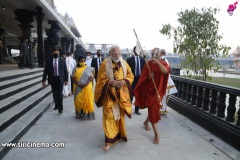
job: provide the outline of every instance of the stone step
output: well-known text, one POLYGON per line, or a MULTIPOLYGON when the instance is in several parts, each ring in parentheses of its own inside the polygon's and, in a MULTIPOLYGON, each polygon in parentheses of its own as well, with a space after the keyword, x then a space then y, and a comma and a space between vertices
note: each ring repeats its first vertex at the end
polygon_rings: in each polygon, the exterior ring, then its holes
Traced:
POLYGON ((20 83, 19 85, 15 85, 2 90, 0 90, 0 101, 4 99, 14 95, 17 94, 17 93, 27 89, 36 85, 40 83, 41 83, 41 77, 37 77, 39 78, 36 78, 32 80, 26 81, 28 82, 20 83))
POLYGON ((2 90, 10 87, 15 85, 19 85, 21 83, 27 82, 33 79, 40 77, 42 77, 42 72, 35 72, 37 73, 33 73, 30 75, 26 75, 12 79, 8 79, 3 81, 3 79, 0 83, 0 90, 2 90))
MULTIPOLYGON (((26 113, 20 117, 17 121, 13 122, 10 126, 3 130, 0 135, 0 142, 3 143, 13 143, 18 141, 28 130, 43 114, 50 106, 51 105, 53 100, 52 95, 53 94, 48 94, 48 96, 47 96, 40 101, 36 106, 26 113)), ((11 148, 9 147, 5 147, 1 145, 0 146, 0 159, 2 159, 7 153, 11 148)), ((49 91, 49 86, 47 90, 49 91)))
POLYGON ((38 104, 46 97, 50 94, 51 94, 51 87, 49 86, 44 89, 28 98, 15 106, 2 113, 1 112, 0 121, 0 132, 1 132, 9 126, 14 122, 16 121, 22 116, 37 105, 38 104))
POLYGON ((0 101, 0 113, 1 113, 20 103, 28 98, 33 95, 38 93, 39 92, 44 89, 41 84, 40 82, 39 84, 35 85, 34 86, 29 88, 25 90, 20 91, 20 92, 15 94, 14 96, 10 96, 0 101))
POLYGON ((0 82, 8 80, 10 80, 21 77, 34 74, 35 73, 43 73, 43 69, 41 68, 36 68, 32 69, 28 69, 16 70, 18 71, 14 70, 11 70, 6 72, 6 71, 1 73, 0 82))

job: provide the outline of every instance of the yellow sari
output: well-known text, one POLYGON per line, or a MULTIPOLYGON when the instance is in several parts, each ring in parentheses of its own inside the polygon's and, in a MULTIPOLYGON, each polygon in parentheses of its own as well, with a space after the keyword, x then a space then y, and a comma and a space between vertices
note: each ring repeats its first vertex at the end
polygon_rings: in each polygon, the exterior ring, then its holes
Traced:
POLYGON ((132 106, 130 98, 131 90, 131 84, 133 81, 134 75, 133 75, 129 66, 126 61, 122 60, 117 64, 112 61, 112 70, 111 70, 115 80, 125 80, 125 85, 119 89, 109 85, 109 81, 110 79, 107 75, 109 68, 106 64, 110 57, 104 60, 101 64, 100 68, 98 72, 97 84, 96 84, 94 96, 96 104, 99 108, 103 106, 103 115, 102 119, 103 129, 105 133, 105 144, 114 144, 120 140, 127 141, 127 138, 125 124, 125 118, 124 120, 125 113, 131 119, 132 106), (124 73, 124 65, 125 67, 125 73, 124 73))
MULTIPOLYGON (((92 82, 90 82, 86 87, 82 88, 78 87, 75 83, 73 84, 74 100, 75 109, 76 113, 76 117, 77 119, 86 120, 86 119, 93 120, 95 119, 94 104, 94 97, 92 89, 92 82)), ((73 70, 73 76, 78 82, 83 84, 86 83, 89 78, 89 77, 94 76, 92 72, 93 70, 93 68, 91 67, 86 66, 82 67, 78 67, 73 70)))

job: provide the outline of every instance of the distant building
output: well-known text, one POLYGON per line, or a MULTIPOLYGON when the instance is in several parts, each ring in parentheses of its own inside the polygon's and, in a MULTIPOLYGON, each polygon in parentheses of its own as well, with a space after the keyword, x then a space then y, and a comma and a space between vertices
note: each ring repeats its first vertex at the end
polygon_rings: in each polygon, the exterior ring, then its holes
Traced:
POLYGON ((240 73, 240 48, 239 45, 233 53, 233 58, 234 56, 233 63, 234 61, 235 72, 236 72, 240 73))
MULTIPOLYGON (((103 44, 87 43, 89 44, 85 44, 87 51, 92 53, 92 57, 95 57, 96 55, 97 50, 100 49, 102 52, 104 58, 107 58, 109 55, 109 48, 110 48, 112 44, 103 44)), ((129 56, 130 58, 131 53, 131 49, 130 51, 127 47, 126 49, 121 49, 121 51, 123 59, 125 59, 126 60, 129 56)))

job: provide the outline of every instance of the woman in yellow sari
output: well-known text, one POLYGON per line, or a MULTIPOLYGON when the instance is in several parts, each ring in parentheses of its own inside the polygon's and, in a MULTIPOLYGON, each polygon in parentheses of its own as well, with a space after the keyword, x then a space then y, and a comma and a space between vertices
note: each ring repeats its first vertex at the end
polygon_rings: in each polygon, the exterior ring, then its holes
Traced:
POLYGON ((74 102, 76 114, 76 119, 87 120, 95 120, 94 103, 94 98, 92 86, 94 86, 92 84, 95 73, 94 72, 94 68, 90 67, 87 66, 85 62, 86 59, 82 56, 79 56, 77 62, 77 66, 73 69, 72 76, 73 82, 74 102))

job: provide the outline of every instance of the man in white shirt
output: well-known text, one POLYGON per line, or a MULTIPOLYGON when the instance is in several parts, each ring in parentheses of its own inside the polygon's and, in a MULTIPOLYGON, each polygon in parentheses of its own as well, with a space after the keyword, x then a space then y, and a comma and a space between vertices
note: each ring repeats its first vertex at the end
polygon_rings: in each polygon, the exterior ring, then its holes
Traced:
POLYGON ((91 67, 92 60, 91 53, 92 52, 87 52, 86 55, 86 65, 90 67, 91 67))
POLYGON ((64 97, 71 96, 72 94, 72 84, 70 83, 71 81, 71 77, 73 69, 76 65, 76 62, 73 58, 73 53, 67 53, 66 62, 68 73, 68 82, 69 82, 68 84, 64 86, 63 91, 63 93, 64 97))
MULTIPOLYGON (((164 108, 160 109, 160 114, 166 114, 167 112, 167 103, 170 95, 173 94, 177 93, 178 92, 176 87, 170 75, 169 73, 169 75, 167 89, 165 94, 162 100, 162 103, 163 107, 164 108)), ((166 58, 165 55, 166 57, 166 53, 164 49, 161 49, 161 53, 160 55, 162 60, 168 63, 169 65, 169 63, 166 58)))

